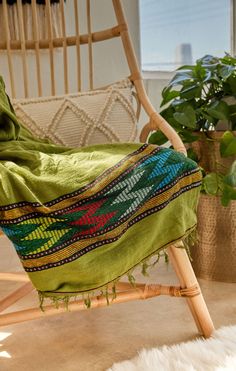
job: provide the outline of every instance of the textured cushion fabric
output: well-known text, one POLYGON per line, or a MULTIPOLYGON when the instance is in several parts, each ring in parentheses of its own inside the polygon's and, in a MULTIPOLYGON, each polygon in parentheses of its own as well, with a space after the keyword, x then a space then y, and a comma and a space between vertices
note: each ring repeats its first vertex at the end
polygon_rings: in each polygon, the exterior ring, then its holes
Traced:
POLYGON ((134 110, 132 104, 132 85, 129 80, 123 80, 104 89, 52 97, 44 97, 29 99, 14 100, 13 105, 18 119, 36 136, 42 138, 47 138, 57 144, 72 147, 80 147, 88 145, 109 143, 116 142, 131 142, 135 140, 136 136, 136 119, 134 110))

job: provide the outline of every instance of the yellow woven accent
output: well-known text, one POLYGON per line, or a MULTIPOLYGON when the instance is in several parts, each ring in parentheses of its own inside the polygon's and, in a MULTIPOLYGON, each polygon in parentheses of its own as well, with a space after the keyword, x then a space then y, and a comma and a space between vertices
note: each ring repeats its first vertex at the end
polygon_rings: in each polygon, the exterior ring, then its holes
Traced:
MULTIPOLYGON (((105 236, 96 236, 89 239, 76 241, 76 242, 64 248, 59 251, 43 257, 35 259, 31 259, 26 261, 22 261, 22 263, 25 268, 29 268, 33 266, 40 266, 52 262, 59 261, 68 257, 90 244, 96 243, 101 238, 102 240, 105 236)), ((195 182, 199 176, 198 174, 191 174, 193 175, 181 179, 177 186, 176 185, 159 195, 152 199, 148 202, 133 215, 133 218, 150 209, 155 205, 161 204, 170 199, 171 195, 177 191, 177 187, 181 188, 189 184, 194 180, 195 182)), ((115 237, 122 233, 122 232, 127 226, 129 219, 117 227, 110 231, 105 234, 107 239, 115 237)))
MULTIPOLYGON (((153 145, 149 145, 149 146, 145 148, 142 152, 128 159, 120 166, 112 171, 109 175, 109 177, 106 177, 97 184, 81 193, 79 196, 76 196, 76 202, 86 197, 89 197, 96 193, 100 188, 104 188, 118 176, 120 172, 124 172, 127 168, 135 162, 139 161, 142 157, 150 154, 157 147, 153 145)), ((68 200, 63 200, 50 207, 42 206, 37 207, 27 206, 23 206, 19 208, 4 211, 0 211, 1 218, 9 220, 23 216, 35 211, 40 212, 46 215, 47 214, 64 208, 73 204, 75 200, 72 197, 68 200)))
POLYGON ((24 238, 23 237, 22 241, 26 240, 31 241, 40 239, 43 235, 44 238, 48 238, 48 241, 39 248, 34 251, 33 253, 38 253, 42 251, 44 251, 48 249, 52 246, 64 235, 69 231, 69 229, 65 229, 55 230, 51 231, 46 229, 53 223, 57 221, 61 221, 60 219, 52 218, 48 217, 46 218, 38 217, 40 218, 35 218, 22 222, 21 225, 31 224, 38 224, 38 227, 32 232, 24 238))

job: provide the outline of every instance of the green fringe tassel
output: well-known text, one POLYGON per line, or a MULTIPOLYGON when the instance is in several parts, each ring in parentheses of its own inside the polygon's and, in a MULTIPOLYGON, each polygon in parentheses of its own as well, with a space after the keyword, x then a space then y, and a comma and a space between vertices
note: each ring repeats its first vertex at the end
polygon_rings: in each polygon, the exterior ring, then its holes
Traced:
POLYGON ((168 265, 169 261, 169 257, 166 251, 164 251, 164 255, 165 263, 167 263, 168 265))
MULTIPOLYGON (((136 287, 135 278, 130 271, 129 273, 128 271, 127 275, 129 282, 131 285, 132 286, 135 288, 136 287)), ((133 268, 132 271, 133 273, 133 268)))
POLYGON ((90 296, 91 295, 87 294, 87 298, 84 299, 84 303, 88 309, 91 308, 91 301, 90 296))
POLYGON ((158 253, 155 260, 151 265, 153 267, 157 266, 156 265, 159 261, 161 257, 160 253, 158 253))
MULTIPOLYGON (((112 302, 117 296, 116 289, 116 285, 120 278, 113 280, 113 283, 112 287, 110 291, 109 290, 108 284, 104 285, 104 286, 97 290, 92 290, 88 292, 79 294, 80 293, 76 293, 69 295, 61 296, 61 294, 57 296, 53 295, 50 296, 49 293, 38 291, 39 299, 39 306, 42 311, 44 311, 43 306, 46 298, 48 298, 52 301, 56 308, 58 308, 60 303, 63 302, 65 306, 66 310, 69 310, 69 302, 73 297, 75 301, 78 297, 82 297, 83 302, 87 308, 91 308, 91 297, 93 297, 99 290, 101 296, 105 297, 108 305, 110 305, 110 298, 112 302)), ((169 257, 166 251, 164 249, 155 253, 151 256, 145 259, 139 264, 141 267, 141 272, 145 277, 149 276, 148 270, 152 268, 159 262, 160 258, 164 258, 165 263, 168 264, 169 262, 169 257), (155 260, 151 261, 154 256, 155 256, 155 260)), ((197 237, 196 230, 194 229, 182 240, 185 248, 191 261, 192 259, 190 253, 190 246, 196 245, 197 237)), ((127 272, 128 282, 136 289, 136 285, 135 278, 133 272, 136 267, 135 267, 127 272)))
MULTIPOLYGON (((75 300, 79 297, 81 297, 85 305, 88 309, 91 308, 91 297, 93 297, 95 293, 95 289, 85 293, 78 294, 78 293, 62 296, 59 293, 58 296, 50 296, 42 292, 38 291, 40 307, 41 310, 44 311, 43 307, 44 303, 47 298, 51 300, 54 305, 58 310, 60 302, 64 302, 65 309, 69 311, 69 304, 71 299, 75 300)), ((112 302, 117 296, 116 285, 118 281, 119 283, 120 278, 113 281, 113 284, 111 289, 109 292, 109 288, 107 284, 100 289, 100 295, 106 298, 107 305, 110 305, 110 298, 112 302)), ((144 276, 149 276, 148 270, 156 265, 159 261, 162 256, 164 256, 166 262, 166 254, 161 254, 160 252, 155 255, 157 256, 154 262, 148 263, 152 257, 147 258, 146 260, 141 263, 141 271, 144 276)), ((133 274, 134 268, 132 268, 127 274, 128 280, 132 286, 132 287, 136 288, 136 282, 135 278, 133 274)))
POLYGON ((110 304, 109 299, 109 295, 108 286, 107 286, 105 291, 105 295, 108 307, 110 304))
POLYGON ((44 311, 43 305, 44 303, 44 299, 45 297, 43 293, 39 291, 38 290, 39 303, 39 307, 43 313, 44 311))
POLYGON ((193 231, 186 236, 183 240, 183 244, 186 251, 191 262, 193 261, 191 254, 191 247, 195 246, 198 241, 198 238, 197 229, 194 229, 193 231))
POLYGON ((144 276, 149 276, 148 272, 147 271, 150 266, 151 265, 148 265, 147 261, 144 261, 142 265, 142 269, 141 272, 143 275, 144 276))
POLYGON ((116 291, 116 281, 113 285, 112 290, 112 300, 116 299, 117 296, 116 291))

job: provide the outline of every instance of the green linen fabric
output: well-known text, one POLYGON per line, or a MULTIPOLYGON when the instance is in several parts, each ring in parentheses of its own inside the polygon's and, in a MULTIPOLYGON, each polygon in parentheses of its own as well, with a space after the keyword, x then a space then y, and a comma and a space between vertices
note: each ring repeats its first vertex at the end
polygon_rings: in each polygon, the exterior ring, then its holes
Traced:
POLYGON ((109 283, 114 282, 152 255, 157 254, 167 246, 183 238, 193 230, 196 224, 196 209, 201 181, 201 173, 194 162, 174 150, 141 143, 106 144, 74 149, 58 146, 43 140, 35 139, 17 120, 1 79, 0 84, 0 227, 13 243, 23 266, 37 290, 43 296, 64 298, 106 287, 109 283))

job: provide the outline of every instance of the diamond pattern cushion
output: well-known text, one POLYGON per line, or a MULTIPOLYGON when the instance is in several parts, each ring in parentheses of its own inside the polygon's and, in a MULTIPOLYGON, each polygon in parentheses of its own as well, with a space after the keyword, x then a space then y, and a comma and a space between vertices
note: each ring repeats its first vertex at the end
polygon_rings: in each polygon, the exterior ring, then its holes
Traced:
POLYGON ((135 140, 137 132, 135 114, 132 103, 132 86, 129 80, 123 80, 104 89, 52 97, 44 97, 29 99, 14 100, 13 105, 17 116, 28 129, 37 137, 50 139, 54 143, 71 147, 79 147, 96 144, 119 142, 131 142, 135 140))

